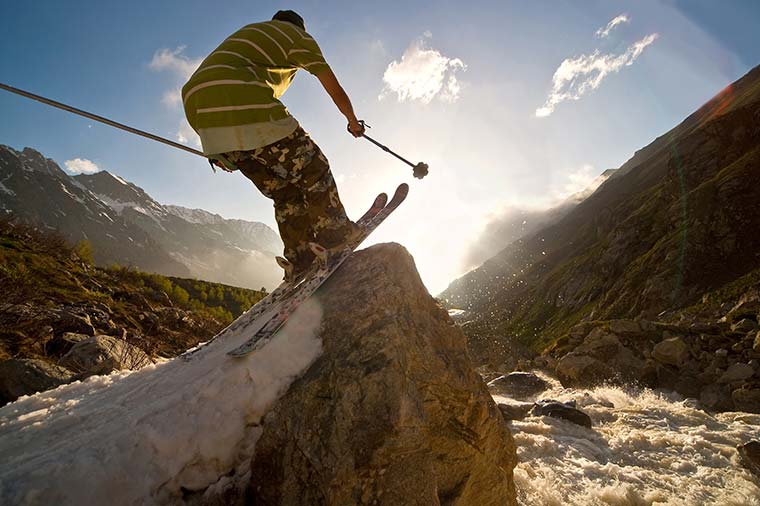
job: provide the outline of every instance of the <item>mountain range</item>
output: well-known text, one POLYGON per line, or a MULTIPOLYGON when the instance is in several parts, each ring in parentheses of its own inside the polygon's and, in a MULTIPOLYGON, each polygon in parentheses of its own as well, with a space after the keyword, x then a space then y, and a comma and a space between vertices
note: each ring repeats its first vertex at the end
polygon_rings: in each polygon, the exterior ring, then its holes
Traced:
POLYGON ((202 210, 160 204, 141 188, 107 171, 86 175, 69 176, 54 162, 33 149, 27 148, 20 152, 8 146, 0 145, 0 208, 11 217, 60 233, 72 243, 85 240, 91 243, 96 263, 101 265, 118 264, 167 275, 196 278, 249 288, 271 287, 277 284, 281 275, 272 257, 283 249, 278 235, 269 227, 261 223, 230 219, 202 210))
POLYGON ((760 187, 755 183, 760 170, 760 67, 756 67, 693 113, 680 124, 639 151, 593 193, 559 219, 514 241, 480 266, 454 282, 440 295, 450 306, 469 310, 468 333, 476 354, 505 353, 506 347, 494 343, 513 341, 540 351, 579 322, 620 318, 650 318, 698 303, 703 294, 747 281, 760 265, 760 187))

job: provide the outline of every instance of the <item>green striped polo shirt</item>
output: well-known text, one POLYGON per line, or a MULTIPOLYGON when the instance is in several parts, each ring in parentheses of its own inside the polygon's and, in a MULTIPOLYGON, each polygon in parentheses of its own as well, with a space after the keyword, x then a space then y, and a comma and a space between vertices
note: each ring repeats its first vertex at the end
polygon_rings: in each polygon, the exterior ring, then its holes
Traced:
POLYGON ((239 150, 248 150, 267 145, 289 136, 299 125, 278 99, 288 89, 299 67, 315 75, 329 68, 316 41, 305 31, 288 22, 273 20, 246 25, 227 38, 204 60, 182 89, 182 98, 188 122, 199 135, 206 155, 239 150))

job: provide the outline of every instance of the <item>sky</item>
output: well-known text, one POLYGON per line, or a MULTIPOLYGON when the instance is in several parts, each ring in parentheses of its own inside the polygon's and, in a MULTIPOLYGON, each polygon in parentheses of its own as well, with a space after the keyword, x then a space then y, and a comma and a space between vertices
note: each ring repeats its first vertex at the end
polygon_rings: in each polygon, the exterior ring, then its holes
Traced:
MULTIPOLYGON (((409 249, 430 292, 436 294, 469 268, 467 250, 489 223, 505 209, 548 207, 592 181, 604 169, 620 167, 633 153, 675 125, 721 89, 760 63, 760 39, 756 34, 760 3, 753 0, 517 1, 428 2, 390 0, 385 2, 311 1, 274 2, 230 0, 220 3, 195 0, 38 2, 4 2, 0 30, 0 81, 196 147, 176 94, 195 65, 239 26, 269 18, 279 8, 299 11, 352 100, 358 116, 373 127, 367 133, 410 160, 428 162, 431 174, 423 180, 412 179, 411 169, 369 143, 346 134, 345 121, 314 77, 301 71, 282 101, 327 154, 349 216, 358 218, 381 190, 390 194, 401 181, 412 184, 409 198, 367 242, 397 241, 409 249)), ((206 209, 226 217, 261 221, 275 227, 272 206, 241 174, 213 173, 202 158, 0 91, 0 143, 16 148, 33 147, 72 173, 108 170, 140 186, 161 203, 206 209)))

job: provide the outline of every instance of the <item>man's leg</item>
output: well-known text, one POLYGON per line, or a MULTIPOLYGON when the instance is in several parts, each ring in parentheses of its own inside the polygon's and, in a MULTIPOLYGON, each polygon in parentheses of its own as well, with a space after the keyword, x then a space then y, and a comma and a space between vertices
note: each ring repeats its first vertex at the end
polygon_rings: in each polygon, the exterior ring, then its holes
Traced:
POLYGON ((298 272, 307 268, 315 258, 307 244, 314 240, 314 233, 311 226, 311 219, 301 190, 279 175, 275 173, 269 151, 268 146, 260 149, 244 152, 235 152, 228 155, 244 175, 267 197, 274 201, 275 217, 284 247, 284 257, 290 261, 298 272))
POLYGON ((306 207, 311 219, 311 226, 317 243, 327 248, 331 248, 344 242, 347 237, 353 235, 356 227, 349 219, 340 200, 337 188, 326 158, 320 149, 303 129, 299 128, 294 134, 295 138, 290 141, 288 146, 283 146, 283 150, 291 150, 283 156, 289 156, 292 163, 291 182, 301 189, 306 203, 306 207))

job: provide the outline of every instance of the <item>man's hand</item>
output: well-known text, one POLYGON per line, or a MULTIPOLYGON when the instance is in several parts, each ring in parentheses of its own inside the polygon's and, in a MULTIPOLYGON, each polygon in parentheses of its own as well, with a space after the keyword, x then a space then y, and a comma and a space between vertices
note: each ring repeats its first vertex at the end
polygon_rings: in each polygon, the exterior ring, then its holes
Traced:
POLYGON ((355 118, 351 119, 353 120, 349 120, 348 126, 348 130, 355 138, 359 138, 363 135, 365 131, 365 127, 363 123, 359 121, 355 118))

